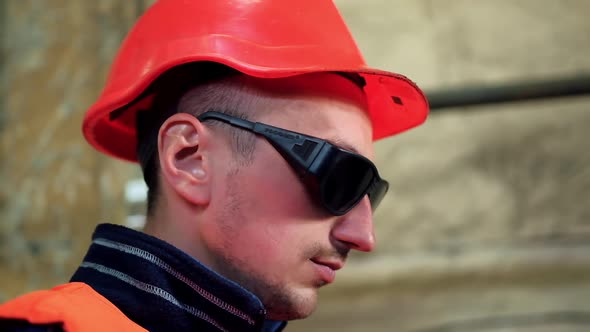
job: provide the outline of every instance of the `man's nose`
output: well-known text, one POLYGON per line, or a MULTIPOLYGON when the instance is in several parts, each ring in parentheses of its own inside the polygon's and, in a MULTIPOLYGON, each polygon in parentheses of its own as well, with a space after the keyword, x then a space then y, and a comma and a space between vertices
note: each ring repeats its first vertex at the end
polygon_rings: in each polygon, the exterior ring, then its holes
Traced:
POLYGON ((332 236, 337 240, 341 242, 349 248, 365 252, 369 252, 373 250, 376 244, 371 206, 368 197, 365 197, 361 202, 350 211, 339 219, 332 229, 332 236))

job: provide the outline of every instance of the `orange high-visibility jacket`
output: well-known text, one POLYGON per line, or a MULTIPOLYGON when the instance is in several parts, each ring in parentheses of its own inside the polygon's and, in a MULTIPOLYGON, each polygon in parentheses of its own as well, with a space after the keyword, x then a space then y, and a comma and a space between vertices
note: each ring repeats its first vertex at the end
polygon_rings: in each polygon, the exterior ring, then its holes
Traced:
POLYGON ((47 324, 62 323, 65 332, 96 332, 113 331, 136 332, 148 332, 146 330, 129 319, 113 304, 85 283, 74 282, 58 286, 52 289, 32 292, 0 305, 0 319, 12 319, 25 320, 33 324, 47 324))

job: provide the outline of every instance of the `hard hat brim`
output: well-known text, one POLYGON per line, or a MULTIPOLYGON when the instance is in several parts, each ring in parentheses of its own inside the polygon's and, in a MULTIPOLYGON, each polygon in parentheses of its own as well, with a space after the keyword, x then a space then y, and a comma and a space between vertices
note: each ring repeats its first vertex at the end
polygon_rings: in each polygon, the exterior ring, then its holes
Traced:
MULTIPOLYGON (((422 124, 426 120, 429 110, 428 102, 422 91, 411 81, 403 75, 367 67, 347 68, 286 68, 276 69, 265 67, 257 67, 222 58, 201 58, 197 61, 211 61, 227 65, 247 75, 263 78, 280 78, 310 73, 327 72, 356 73, 365 80, 366 84, 363 88, 367 97, 369 115, 373 130, 373 139, 377 140, 397 134, 422 124)), ((183 64, 178 62, 167 66, 163 66, 158 70, 154 70, 143 78, 125 89, 117 89, 105 90, 97 102, 86 113, 83 124, 83 133, 88 142, 98 150, 108 155, 131 162, 137 162, 136 147, 135 113, 140 109, 145 109, 150 102, 150 98, 142 95, 149 85, 165 72, 175 66, 183 64)), ((186 63, 195 62, 195 59, 187 59, 186 63)))

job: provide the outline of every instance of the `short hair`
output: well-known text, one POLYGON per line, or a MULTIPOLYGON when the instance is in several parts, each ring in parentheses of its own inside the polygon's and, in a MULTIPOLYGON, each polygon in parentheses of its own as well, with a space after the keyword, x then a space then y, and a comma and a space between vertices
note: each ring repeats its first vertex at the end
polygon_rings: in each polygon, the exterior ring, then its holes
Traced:
MULTIPOLYGON (((137 138, 137 155, 148 190, 147 201, 147 215, 153 215, 159 194, 159 158, 157 145, 159 129, 168 118, 177 113, 187 113, 197 116, 206 111, 212 109, 233 116, 250 120, 253 114, 252 109, 252 97, 247 98, 242 94, 236 94, 235 89, 246 89, 245 84, 236 83, 235 78, 243 74, 226 66, 210 62, 189 64, 176 67, 162 75, 148 90, 147 94, 154 95, 151 107, 146 110, 139 111, 136 118, 137 138), (232 84, 228 84, 231 78, 232 84)), ((214 121, 210 125, 222 128, 227 132, 230 139, 230 146, 236 157, 236 166, 246 166, 252 162, 255 148, 256 137, 251 133, 233 128, 221 122, 214 121)), ((233 166, 237 171, 238 167, 233 166)))
MULTIPOLYGON (((136 122, 137 134, 137 155, 148 189, 147 211, 149 216, 153 214, 159 192, 159 159, 157 146, 159 129, 170 116, 179 113, 187 113, 197 116, 211 109, 239 118, 250 120, 254 117, 263 115, 272 109, 279 109, 293 106, 294 101, 282 98, 273 98, 274 92, 269 91, 264 85, 257 84, 262 78, 250 77, 222 64, 210 62, 201 62, 182 65, 169 70, 150 86, 142 97, 153 96, 150 109, 137 112, 136 122)), ((228 174, 235 174, 242 168, 252 163, 256 145, 256 136, 252 133, 237 129, 220 121, 214 121, 208 125, 222 128, 230 139, 230 146, 235 157, 232 164, 228 166, 228 174)), ((357 74, 333 73, 344 77, 362 89, 365 84, 364 79, 357 74)))

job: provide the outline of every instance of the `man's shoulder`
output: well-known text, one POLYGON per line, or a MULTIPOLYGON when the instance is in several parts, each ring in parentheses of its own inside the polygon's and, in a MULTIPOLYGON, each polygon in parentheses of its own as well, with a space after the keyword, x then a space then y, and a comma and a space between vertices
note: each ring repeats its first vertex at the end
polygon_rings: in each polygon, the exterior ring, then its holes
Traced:
POLYGON ((5 332, 62 332, 64 331, 61 324, 46 324, 42 325, 32 324, 27 321, 22 320, 8 319, 0 319, 0 331, 5 332))

